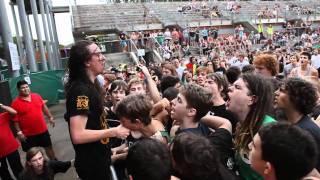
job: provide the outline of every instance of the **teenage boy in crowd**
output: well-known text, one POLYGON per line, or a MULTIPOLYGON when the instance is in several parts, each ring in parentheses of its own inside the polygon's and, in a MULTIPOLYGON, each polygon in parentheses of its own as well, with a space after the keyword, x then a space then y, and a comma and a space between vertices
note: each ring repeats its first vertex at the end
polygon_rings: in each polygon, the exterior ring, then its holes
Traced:
POLYGON ((146 94, 148 93, 152 99, 153 102, 155 103, 161 100, 161 97, 156 84, 151 75, 147 67, 140 64, 136 66, 141 70, 145 79, 143 80, 140 78, 135 78, 131 79, 128 83, 128 88, 129 94, 146 94))
POLYGON ((198 67, 196 73, 197 73, 197 77, 196 75, 197 79, 196 80, 197 84, 203 87, 204 87, 206 80, 206 78, 207 74, 212 73, 212 69, 211 71, 208 67, 202 66, 200 67, 198 67))
MULTIPOLYGON (((308 115, 310 113, 311 113, 316 104, 318 99, 317 94, 316 88, 310 83, 302 79, 298 78, 288 78, 285 82, 275 93, 275 104, 276 108, 282 109, 284 112, 288 120, 292 123, 309 132, 314 138, 317 144, 318 149, 320 149, 320 129, 308 115)), ((320 168, 320 158, 318 156, 316 167, 318 171, 320 168)))
POLYGON ((204 136, 208 136, 211 132, 208 127, 212 128, 216 130, 220 128, 225 129, 229 135, 231 134, 232 126, 230 122, 226 119, 216 116, 208 115, 209 110, 212 106, 212 93, 208 90, 198 85, 193 83, 182 86, 179 90, 179 94, 175 99, 171 101, 171 117, 177 125, 173 129, 177 129, 175 133, 172 129, 171 131, 172 136, 184 132, 190 132, 198 134, 204 136))
POLYGON ((212 107, 212 93, 208 90, 207 90, 200 86, 195 84, 188 84, 180 88, 178 96, 172 101, 171 118, 176 121, 179 125, 179 129, 177 130, 175 134, 178 134, 182 132, 191 132, 199 134, 205 136, 209 135, 210 131, 207 126, 200 122, 200 119, 206 115, 209 111, 209 108, 212 107))
POLYGON ((254 137, 252 142, 249 145, 250 152, 249 157, 251 163, 251 167, 262 176, 266 180, 298 180, 305 176, 314 169, 317 162, 317 149, 316 144, 313 138, 309 133, 294 125, 288 123, 280 122, 282 123, 272 124, 262 127, 254 137))
POLYGON ((164 126, 160 121, 154 120, 150 117, 150 112, 153 106, 152 105, 151 100, 147 95, 139 94, 135 94, 127 96, 118 103, 116 109, 116 113, 120 120, 122 125, 127 128, 131 130, 131 135, 127 139, 129 147, 136 141, 133 139, 138 139, 142 137, 150 137, 161 141, 167 144, 168 140, 168 134, 165 130, 164 126))

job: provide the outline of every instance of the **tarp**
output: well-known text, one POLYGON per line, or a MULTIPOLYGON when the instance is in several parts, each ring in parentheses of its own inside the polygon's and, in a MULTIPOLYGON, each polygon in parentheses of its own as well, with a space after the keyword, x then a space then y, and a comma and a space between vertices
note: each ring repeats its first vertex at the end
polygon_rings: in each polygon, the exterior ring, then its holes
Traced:
POLYGON ((55 70, 51 71, 47 71, 43 72, 32 73, 28 75, 22 75, 22 76, 9 79, 10 92, 12 99, 16 98, 18 94, 18 92, 16 88, 16 84, 19 80, 23 79, 28 76, 29 76, 31 81, 30 88, 32 92, 35 92, 41 95, 44 100, 47 100, 47 105, 50 105, 57 104, 59 100, 64 98, 64 88, 62 82, 62 78, 64 74, 64 70, 55 70))

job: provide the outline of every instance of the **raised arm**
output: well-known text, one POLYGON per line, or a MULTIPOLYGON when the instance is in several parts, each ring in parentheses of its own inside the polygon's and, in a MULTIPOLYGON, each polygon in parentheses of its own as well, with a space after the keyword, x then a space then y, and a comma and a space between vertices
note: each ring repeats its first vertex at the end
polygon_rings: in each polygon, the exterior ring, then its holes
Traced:
POLYGON ((151 97, 153 101, 153 103, 156 103, 161 100, 160 94, 157 88, 157 86, 149 72, 149 71, 146 66, 140 65, 138 65, 139 67, 142 71, 147 81, 147 87, 150 93, 151 97))
POLYGON ((201 122, 214 129, 224 128, 225 129, 231 133, 232 133, 232 126, 229 120, 221 117, 209 115, 204 116, 201 120, 201 122))

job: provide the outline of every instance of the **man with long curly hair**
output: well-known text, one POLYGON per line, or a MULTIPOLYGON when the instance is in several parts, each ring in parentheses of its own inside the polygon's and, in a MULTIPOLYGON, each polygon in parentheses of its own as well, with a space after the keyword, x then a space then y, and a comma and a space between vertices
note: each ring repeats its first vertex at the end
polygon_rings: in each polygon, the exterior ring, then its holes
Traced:
MULTIPOLYGON (((275 93, 275 107, 282 109, 290 122, 309 132, 313 136, 317 143, 318 149, 320 148, 320 129, 307 114, 311 113, 316 104, 318 97, 316 88, 310 83, 302 79, 298 78, 288 78, 285 82, 275 93)), ((318 160, 316 168, 320 171, 320 157, 318 160)))

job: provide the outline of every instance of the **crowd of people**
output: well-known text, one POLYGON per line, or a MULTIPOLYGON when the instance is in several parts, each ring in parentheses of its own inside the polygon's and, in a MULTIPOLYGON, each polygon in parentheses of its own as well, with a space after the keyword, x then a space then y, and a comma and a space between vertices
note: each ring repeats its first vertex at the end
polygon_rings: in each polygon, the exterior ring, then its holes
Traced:
POLYGON ((261 9, 261 10, 258 14, 258 18, 265 19, 278 18, 279 13, 280 9, 280 5, 279 4, 275 4, 274 7, 270 8, 268 6, 261 9))
POLYGON ((95 43, 88 41, 79 41, 71 49, 69 65, 69 78, 66 85, 67 100, 66 105, 67 111, 65 117, 69 125, 71 139, 76 153, 75 164, 76 171, 81 179, 108 179, 110 175, 109 166, 114 167, 116 176, 122 179, 217 179, 285 179, 320 178, 319 170, 320 160, 317 152, 320 146, 319 109, 319 92, 318 72, 314 64, 320 60, 317 54, 312 55, 307 51, 295 51, 286 65, 287 76, 279 77, 280 65, 276 55, 273 51, 255 53, 251 61, 243 54, 238 54, 225 62, 224 66, 215 67, 219 62, 208 60, 199 61, 192 55, 187 63, 179 57, 173 57, 160 64, 151 64, 147 67, 139 63, 135 68, 123 66, 121 71, 114 69, 104 70, 104 64, 107 59, 95 43))
MULTIPOLYGON (((170 180, 220 179, 224 180, 243 179, 247 180, 320 179, 320 158, 319 154, 320 142, 320 85, 319 81, 320 61, 320 50, 312 46, 318 42, 319 31, 304 32, 301 36, 303 43, 298 46, 288 43, 280 44, 281 36, 290 37, 290 32, 273 33, 260 50, 252 50, 252 46, 260 43, 255 38, 255 34, 246 33, 240 24, 231 35, 218 35, 218 29, 206 27, 182 30, 176 29, 154 32, 147 35, 158 38, 163 50, 168 52, 163 54, 164 62, 130 65, 123 64, 105 69, 105 64, 108 58, 104 56, 98 44, 87 40, 78 41, 71 47, 68 65, 68 75, 64 80, 66 99, 66 111, 64 117, 68 125, 70 137, 75 153, 75 160, 65 161, 58 161, 52 148, 52 144, 43 113, 47 116, 48 122, 54 126, 55 120, 40 95, 31 92, 28 83, 22 80, 17 83, 18 96, 9 107, 0 103, 0 108, 7 112, 0 114, 0 132, 6 136, 0 135, 1 179, 11 179, 6 160, 17 179, 53 179, 56 173, 65 171, 74 166, 80 179, 87 180, 92 179, 103 180, 112 178, 142 180, 170 180), (20 160, 19 145, 12 132, 9 125, 11 117, 22 148, 26 153, 26 163, 24 169, 20 160), (201 52, 199 57, 192 56, 189 47, 198 47, 201 52), (311 45, 306 42, 309 38, 311 45)), ((136 32, 131 35, 132 40, 144 47, 149 42, 139 38, 140 34, 136 32)), ((121 38, 126 43, 124 33, 121 38)))
MULTIPOLYGON (((161 64, 139 65, 135 68, 125 66, 104 71, 105 58, 96 44, 87 41, 76 44, 71 50, 69 66, 69 80, 67 84, 67 111, 66 118, 69 123, 71 139, 76 151, 76 169, 80 177, 84 179, 95 177, 96 179, 110 177, 109 167, 112 163, 115 168, 117 176, 124 178, 129 176, 134 179, 168 179, 172 178, 187 179, 235 179, 239 178, 250 179, 299 179, 305 176, 318 178, 319 159, 317 155, 320 139, 320 129, 315 122, 319 123, 318 102, 319 87, 317 65, 319 61, 318 50, 310 52, 308 48, 292 50, 285 56, 291 61, 278 61, 283 54, 282 47, 254 53, 249 59, 247 54, 236 51, 224 60, 219 60, 219 53, 209 58, 198 59, 192 56, 186 60, 180 55, 169 57, 161 64), (104 154, 109 160, 101 162, 98 153, 88 158, 81 154, 97 152, 103 142, 107 144, 108 149, 104 148, 104 154), (103 73, 103 79, 95 82, 95 78, 103 73), (99 122, 89 127, 88 122, 99 122), (287 159, 300 159, 293 162, 287 159), (304 139, 297 142, 298 137, 304 139), (102 174, 96 173, 98 168, 102 174), (292 172, 293 167, 298 170, 292 172), (86 59, 79 57, 91 57, 86 59), (279 72, 285 72, 284 76, 279 72), (95 116, 90 115, 94 111, 95 116)), ((164 41, 171 42, 173 38, 179 43, 179 37, 170 37, 164 41)), ((236 39, 241 37, 238 32, 236 39)))

